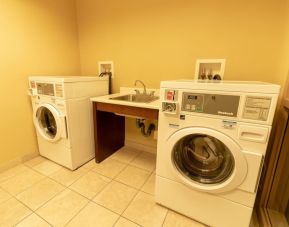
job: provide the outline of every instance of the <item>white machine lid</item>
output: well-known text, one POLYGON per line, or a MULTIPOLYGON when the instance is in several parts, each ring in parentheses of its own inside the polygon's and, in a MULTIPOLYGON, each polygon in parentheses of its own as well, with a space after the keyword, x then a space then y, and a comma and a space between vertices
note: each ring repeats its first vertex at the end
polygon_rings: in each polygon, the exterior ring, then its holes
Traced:
POLYGON ((202 80, 174 80, 170 81, 161 81, 161 88, 184 89, 206 90, 225 91, 241 92, 268 93, 278 94, 280 90, 280 85, 257 81, 237 81, 223 80, 219 81, 215 80, 210 81, 202 80))
POLYGON ((90 76, 30 76, 29 79, 30 80, 45 82, 58 82, 67 83, 80 82, 91 81, 95 81, 108 80, 108 78, 106 77, 90 76))

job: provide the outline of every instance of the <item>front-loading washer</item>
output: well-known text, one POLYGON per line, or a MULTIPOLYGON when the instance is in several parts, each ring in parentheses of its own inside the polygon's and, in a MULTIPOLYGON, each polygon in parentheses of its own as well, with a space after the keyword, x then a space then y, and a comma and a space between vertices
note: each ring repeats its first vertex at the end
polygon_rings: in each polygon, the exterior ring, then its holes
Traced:
POLYGON ((96 77, 60 77, 54 76, 46 77, 38 76, 36 77, 29 77, 29 85, 33 111, 33 121, 36 131, 40 156, 41 155, 61 165, 73 170, 77 168, 95 157, 94 149, 93 118, 92 104, 90 98, 96 96, 104 95, 108 94, 108 79, 96 77))
POLYGON ((201 81, 182 81, 161 81, 160 97, 162 106, 159 115, 159 128, 157 154, 156 181, 156 190, 155 201, 159 203, 210 226, 223 227, 238 227, 249 226, 259 181, 278 97, 280 86, 259 82, 220 81, 207 82, 201 81))

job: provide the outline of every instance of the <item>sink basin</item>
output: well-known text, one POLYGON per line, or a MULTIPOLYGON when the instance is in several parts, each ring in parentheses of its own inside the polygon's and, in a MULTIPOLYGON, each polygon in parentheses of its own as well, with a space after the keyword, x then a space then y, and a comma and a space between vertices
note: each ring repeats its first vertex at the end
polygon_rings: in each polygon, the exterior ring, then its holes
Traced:
POLYGON ((158 99, 160 98, 157 96, 150 95, 138 94, 130 94, 128 95, 123 95, 111 98, 109 99, 113 100, 126 101, 131 102, 148 103, 149 103, 158 99))

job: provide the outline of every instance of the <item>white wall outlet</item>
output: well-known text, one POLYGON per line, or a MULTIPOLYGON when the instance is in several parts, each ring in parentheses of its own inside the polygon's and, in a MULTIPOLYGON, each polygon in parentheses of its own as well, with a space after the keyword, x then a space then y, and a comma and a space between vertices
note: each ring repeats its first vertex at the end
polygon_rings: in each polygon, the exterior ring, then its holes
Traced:
POLYGON ((195 79, 198 80, 223 80, 224 78, 225 65, 226 59, 197 59, 196 64, 195 75, 195 79))
POLYGON ((111 72, 111 76, 112 74, 111 78, 114 78, 114 66, 113 61, 99 61, 98 64, 98 71, 99 75, 102 73, 107 72, 111 72))

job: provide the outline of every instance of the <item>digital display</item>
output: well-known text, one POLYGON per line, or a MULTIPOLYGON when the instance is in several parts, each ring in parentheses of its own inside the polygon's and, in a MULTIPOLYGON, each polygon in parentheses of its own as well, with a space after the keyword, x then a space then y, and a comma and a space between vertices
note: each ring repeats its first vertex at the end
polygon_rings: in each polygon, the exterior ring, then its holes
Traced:
POLYGON ((198 98, 198 96, 193 95, 189 95, 188 94, 187 99, 192 100, 197 100, 198 98))

